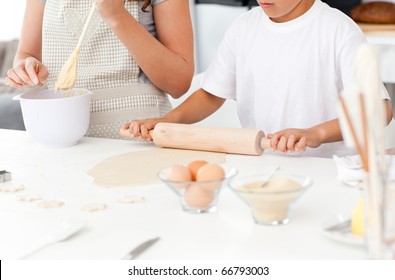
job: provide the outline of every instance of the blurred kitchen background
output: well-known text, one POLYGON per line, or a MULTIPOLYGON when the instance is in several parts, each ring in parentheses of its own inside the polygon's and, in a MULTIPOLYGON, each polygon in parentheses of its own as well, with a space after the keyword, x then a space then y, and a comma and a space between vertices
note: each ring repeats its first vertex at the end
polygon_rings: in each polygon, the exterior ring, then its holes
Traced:
MULTIPOLYGON (((210 63, 222 38, 224 33, 231 23, 241 14, 258 5, 256 0, 193 0, 191 4, 195 30, 197 53, 197 71, 200 72, 204 71, 210 63)), ((361 0, 323 0, 323 1, 334 7, 341 9, 344 13, 349 13, 353 7, 361 3, 361 0)))
MULTIPOLYGON (((190 2, 195 37, 196 77, 193 82, 191 89, 185 96, 177 100, 171 100, 173 105, 176 106, 181 102, 192 92, 199 87, 199 73, 202 73, 209 65, 226 30, 237 17, 248 10, 257 6, 256 0, 189 0, 190 2)), ((0 1, 0 25, 2 26, 0 34, 0 80, 4 75, 12 62, 13 54, 15 50, 21 27, 24 12, 25 0, 20 0, 4 1, 0 1)), ((392 98, 393 107, 395 108, 395 30, 392 35, 380 36, 367 36, 369 42, 376 45, 380 52, 381 72, 382 78, 392 98)), ((240 127, 236 112, 236 106, 234 101, 227 101, 221 109, 212 116, 211 116, 200 124, 230 127, 240 127)), ((14 124, 9 124, 8 119, 16 121, 20 121, 18 117, 9 118, 5 119, 4 113, 10 111, 10 106, 14 108, 19 106, 19 102, 12 103, 8 95, 2 93, 8 90, 4 86, 0 88, 0 127, 10 128, 14 124)), ((372 2, 372 0, 322 0, 339 9, 348 14, 351 8, 363 2, 372 2)), ((391 133, 395 148, 395 128, 393 133, 391 133)), ((395 3, 395 0, 380 0, 383 1, 395 3)), ((11 128, 19 128, 19 125, 11 128)))

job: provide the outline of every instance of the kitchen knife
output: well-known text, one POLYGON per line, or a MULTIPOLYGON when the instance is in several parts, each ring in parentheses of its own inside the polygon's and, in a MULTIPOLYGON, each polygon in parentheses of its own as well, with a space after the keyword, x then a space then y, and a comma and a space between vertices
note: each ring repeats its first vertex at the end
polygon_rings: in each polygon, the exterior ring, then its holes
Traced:
POLYGON ((130 260, 134 259, 139 255, 150 247, 160 239, 160 237, 157 237, 146 241, 139 245, 122 258, 122 260, 130 260))

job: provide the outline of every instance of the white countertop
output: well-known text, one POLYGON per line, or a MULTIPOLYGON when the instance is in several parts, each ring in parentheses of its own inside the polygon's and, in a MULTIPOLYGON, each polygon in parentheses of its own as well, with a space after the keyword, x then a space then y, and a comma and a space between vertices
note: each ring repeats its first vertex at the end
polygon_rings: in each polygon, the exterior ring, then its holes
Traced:
POLYGON ((81 216, 88 219, 88 227, 68 240, 49 246, 32 255, 30 259, 118 259, 140 242, 151 237, 160 236, 160 240, 138 258, 149 260, 168 260, 179 259, 188 260, 261 259, 365 259, 366 255, 363 247, 341 243, 330 239, 321 233, 322 223, 339 213, 350 213, 357 203, 358 191, 339 183, 336 179, 335 164, 332 159, 310 158, 298 158, 271 155, 253 156, 226 155, 226 164, 237 168, 240 176, 261 172, 269 172, 274 166, 281 165, 281 171, 311 176, 315 183, 295 204, 291 223, 280 226, 265 226, 255 224, 247 206, 228 188, 221 193, 217 212, 208 214, 191 214, 183 212, 175 194, 161 183, 139 187, 101 188, 92 184, 92 178, 85 173, 102 160, 110 156, 145 149, 154 149, 154 145, 133 143, 129 141, 85 138, 75 146, 64 149, 44 149, 31 139, 26 132, 0 129, 0 170, 12 171, 13 184, 24 184, 25 192, 13 193, 0 193, 0 259, 13 259, 48 230, 54 223, 71 216, 81 216), (65 206, 55 209, 40 209, 32 202, 20 202, 15 197, 25 193, 35 193, 46 199, 57 199, 65 201, 65 206), (109 206, 105 211, 86 213, 80 211, 80 206, 90 202, 104 202, 109 206), (145 203, 127 205, 118 203, 117 199, 126 194, 142 195, 147 199, 145 203))

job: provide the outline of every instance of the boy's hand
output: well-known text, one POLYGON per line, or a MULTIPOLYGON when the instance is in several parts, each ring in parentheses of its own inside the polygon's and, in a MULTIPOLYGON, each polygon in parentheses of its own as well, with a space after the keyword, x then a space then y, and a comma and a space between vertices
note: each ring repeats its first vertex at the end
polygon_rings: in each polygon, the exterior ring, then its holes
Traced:
POLYGON ((47 79, 49 73, 47 69, 40 61, 33 57, 29 57, 19 63, 13 68, 8 70, 6 80, 5 79, 6 84, 16 88, 38 86, 42 86, 44 81, 47 79))
POLYGON ((153 130, 158 122, 166 122, 166 119, 162 118, 152 118, 150 119, 138 120, 134 120, 128 123, 124 124, 123 129, 125 129, 129 130, 131 137, 137 138, 141 138, 146 140, 151 141, 153 140, 149 133, 149 131, 153 130))
POLYGON ((322 144, 320 140, 319 135, 312 129, 286 129, 276 133, 267 135, 267 138, 271 139, 271 148, 274 150, 278 150, 284 152, 305 151, 306 147, 315 148, 322 144))

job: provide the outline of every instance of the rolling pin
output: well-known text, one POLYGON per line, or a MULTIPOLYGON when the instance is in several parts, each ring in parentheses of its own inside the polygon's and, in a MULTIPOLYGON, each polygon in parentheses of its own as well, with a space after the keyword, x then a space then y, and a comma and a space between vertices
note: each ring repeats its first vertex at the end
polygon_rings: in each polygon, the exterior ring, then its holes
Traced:
MULTIPOLYGON (((270 139, 266 138, 264 133, 259 130, 236 128, 224 128, 173 123, 158 123, 150 133, 154 143, 158 147, 205 151, 220 152, 235 154, 254 155, 261 155, 264 149, 270 147, 270 139)), ((120 133, 122 137, 130 138, 130 131, 121 128, 120 133)))

